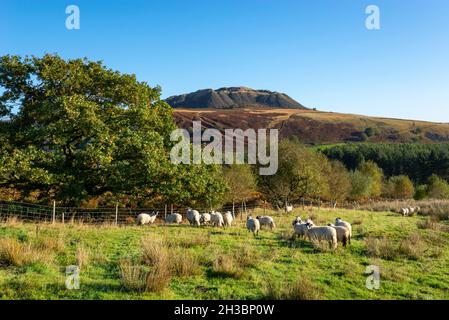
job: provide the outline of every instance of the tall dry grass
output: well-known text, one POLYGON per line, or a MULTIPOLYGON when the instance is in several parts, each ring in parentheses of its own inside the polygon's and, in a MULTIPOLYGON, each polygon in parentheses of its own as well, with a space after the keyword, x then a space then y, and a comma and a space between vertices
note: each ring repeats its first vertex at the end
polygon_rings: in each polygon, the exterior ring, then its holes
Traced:
POLYGON ((304 277, 299 277, 296 281, 282 285, 282 286, 271 281, 267 285, 265 289, 265 298, 271 300, 320 300, 320 292, 314 284, 308 278, 304 277))
POLYGON ((6 238, 8 239, 0 239, 0 265, 6 266, 10 266, 21 267, 38 262, 48 264, 52 262, 54 256, 54 252, 48 249, 41 246, 36 246, 29 242, 23 243, 15 239, 6 238))
POLYGON ((427 248, 425 243, 419 234, 415 233, 404 239, 398 241, 394 241, 390 239, 384 238, 377 238, 369 237, 365 239, 365 243, 368 256, 375 258, 379 258, 387 260, 395 260, 400 258, 404 258, 412 260, 417 260, 423 257, 427 248))

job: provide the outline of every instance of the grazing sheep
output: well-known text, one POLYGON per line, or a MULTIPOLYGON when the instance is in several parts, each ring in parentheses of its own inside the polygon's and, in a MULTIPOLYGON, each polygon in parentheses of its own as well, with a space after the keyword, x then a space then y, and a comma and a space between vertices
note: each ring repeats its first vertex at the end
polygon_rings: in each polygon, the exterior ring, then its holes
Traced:
POLYGON ((337 241, 342 243, 345 248, 346 246, 346 245, 351 243, 351 238, 349 230, 345 227, 341 226, 336 226, 332 224, 329 224, 329 226, 335 229, 337 233, 337 241))
POLYGON ((211 215, 211 224, 215 227, 224 227, 224 220, 222 214, 219 212, 212 211, 210 215, 211 215))
POLYGON ((352 239, 352 228, 351 224, 345 221, 344 221, 340 218, 336 218, 336 220, 335 225, 337 226, 341 226, 347 228, 349 232, 349 235, 352 239))
POLYGON ((138 215, 136 220, 137 224, 138 225, 153 224, 158 214, 158 212, 154 213, 154 212, 151 214, 142 213, 138 215))
POLYGON ((172 223, 181 224, 182 222, 182 218, 181 214, 175 213, 167 215, 165 221, 168 223, 172 223))
POLYGON ((409 215, 409 209, 407 208, 402 208, 401 207, 400 212, 404 217, 409 215))
POLYGON ((308 224, 304 222, 298 222, 293 225, 294 233, 294 235, 300 238, 304 238, 307 230, 308 228, 308 224))
POLYGON ((315 247, 322 241, 327 241, 332 249, 336 249, 337 247, 337 232, 334 228, 327 226, 312 226, 309 224, 307 224, 306 236, 312 243, 315 247))
POLYGON ((415 209, 415 211, 417 214, 421 212, 421 208, 418 206, 416 206, 415 209))
POLYGON ((259 220, 261 229, 263 225, 264 226, 268 226, 270 229, 271 230, 275 229, 276 227, 275 223, 272 217, 268 216, 257 216, 256 219, 259 220))
POLYGON ((200 226, 200 215, 198 211, 196 210, 192 210, 190 207, 186 212, 186 217, 190 224, 190 225, 199 226, 200 226))
POLYGON ((201 225, 203 225, 210 224, 211 220, 211 215, 208 213, 202 213, 200 217, 200 221, 201 225))
POLYGON ((314 221, 313 223, 312 219, 308 218, 306 221, 306 223, 307 223, 312 226, 315 226, 314 221))
POLYGON ((285 208, 285 213, 289 213, 293 211, 293 205, 287 205, 285 208))
POLYGON ((260 229, 260 223, 258 219, 254 219, 253 217, 249 216, 247 218, 247 229, 254 234, 255 238, 257 236, 260 229))
POLYGON ((228 211, 223 215, 224 225, 226 227, 231 227, 232 225, 233 220, 233 216, 231 212, 229 211, 228 211))
POLYGON ((293 226, 298 223, 302 223, 302 220, 300 216, 297 216, 293 222, 292 223, 293 226))

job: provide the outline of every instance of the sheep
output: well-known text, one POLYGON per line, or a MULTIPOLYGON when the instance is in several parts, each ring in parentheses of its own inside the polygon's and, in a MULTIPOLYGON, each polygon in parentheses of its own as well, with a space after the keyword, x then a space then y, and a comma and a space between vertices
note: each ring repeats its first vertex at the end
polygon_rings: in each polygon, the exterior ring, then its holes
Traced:
POLYGON ((313 223, 312 219, 308 218, 306 221, 306 223, 307 223, 312 226, 315 226, 314 221, 313 223))
POLYGON ((152 214, 148 214, 144 213, 139 214, 136 219, 137 225, 153 224, 155 222, 157 215, 158 217, 158 212, 154 213, 154 211, 152 214))
POLYGON ((401 207, 400 212, 404 217, 409 215, 409 209, 407 208, 402 208, 401 207))
POLYGON ((340 218, 336 218, 336 220, 335 225, 337 226, 341 226, 347 228, 349 232, 349 235, 352 239, 352 228, 351 224, 345 221, 344 221, 340 218))
POLYGON ((309 224, 307 224, 307 229, 305 234, 308 239, 312 242, 315 247, 322 241, 327 241, 329 244, 331 248, 335 250, 337 247, 337 232, 334 228, 327 226, 312 226, 309 224))
POLYGON ((305 235, 307 230, 307 223, 303 222, 295 222, 297 223, 293 224, 294 235, 300 237, 300 238, 304 238, 305 235))
POLYGON ((302 223, 302 220, 300 216, 298 216, 294 219, 296 220, 293 220, 292 224, 293 226, 298 223, 302 223))
POLYGON ((210 224, 211 220, 211 215, 208 213, 202 213, 200 217, 200 221, 201 225, 203 225, 210 224))
POLYGON ((285 213, 289 213, 293 211, 293 205, 286 205, 285 209, 285 213))
POLYGON ((210 215, 211 215, 211 224, 215 227, 224 227, 224 220, 222 214, 219 212, 212 211, 210 215))
POLYGON ((175 213, 174 213, 166 216, 165 221, 168 223, 172 223, 181 224, 182 222, 182 218, 181 214, 175 213))
POLYGON ((198 211, 196 210, 192 210, 190 207, 186 212, 186 217, 190 224, 190 225, 199 226, 200 226, 200 215, 198 211))
POLYGON ((226 227, 231 227, 232 225, 233 220, 233 216, 231 212, 229 211, 228 211, 223 215, 224 225, 226 227))
POLYGON ((421 212, 421 208, 418 206, 416 206, 415 209, 415 211, 417 214, 421 212))
POLYGON ((337 233, 337 241, 342 243, 345 248, 346 246, 346 245, 351 243, 351 238, 349 230, 345 227, 341 226, 336 226, 332 224, 327 225, 335 229, 337 233))
POLYGON ((268 216, 257 216, 256 219, 259 220, 260 224, 260 227, 264 226, 268 226, 270 229, 271 230, 275 229, 276 227, 275 223, 272 217, 268 216))
POLYGON ((247 219, 247 228, 249 232, 252 232, 255 237, 257 236, 260 229, 260 223, 258 219, 254 219, 252 216, 248 216, 247 219))

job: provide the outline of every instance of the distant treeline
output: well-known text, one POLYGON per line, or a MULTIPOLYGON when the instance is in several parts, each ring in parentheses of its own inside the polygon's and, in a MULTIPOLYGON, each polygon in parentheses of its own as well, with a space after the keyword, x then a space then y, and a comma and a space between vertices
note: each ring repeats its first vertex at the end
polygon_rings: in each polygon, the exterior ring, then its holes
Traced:
POLYGON ((373 161, 383 170, 385 175, 389 177, 400 175, 406 175, 418 184, 426 182, 431 175, 435 174, 447 180, 449 179, 449 143, 435 144, 398 144, 376 143, 367 143, 365 144, 348 144, 335 146, 320 150, 330 159, 341 161, 350 170, 354 170, 362 163, 366 161, 373 161))

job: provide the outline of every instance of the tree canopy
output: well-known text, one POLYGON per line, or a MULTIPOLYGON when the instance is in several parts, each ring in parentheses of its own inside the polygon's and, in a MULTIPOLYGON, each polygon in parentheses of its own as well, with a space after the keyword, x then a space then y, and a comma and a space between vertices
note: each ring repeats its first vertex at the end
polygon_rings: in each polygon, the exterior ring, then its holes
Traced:
MULTIPOLYGON (((185 194, 180 196, 180 201, 194 201, 193 190, 210 190, 208 184, 212 182, 206 166, 190 167, 172 165, 169 158, 170 134, 175 127, 170 106, 160 99, 160 87, 151 88, 147 83, 138 81, 134 75, 123 74, 106 68, 101 62, 94 62, 83 59, 65 60, 55 55, 46 55, 41 58, 35 57, 3 56, 0 61, 0 116, 8 118, 0 126, 0 137, 2 141, 0 153, 0 187, 12 187, 24 194, 39 190, 39 198, 43 200, 54 199, 67 204, 76 204, 91 197, 100 196, 108 192, 118 195, 124 194, 138 197, 161 196, 171 202, 181 183, 185 194)), ((202 192, 196 192, 196 199, 202 192)))

